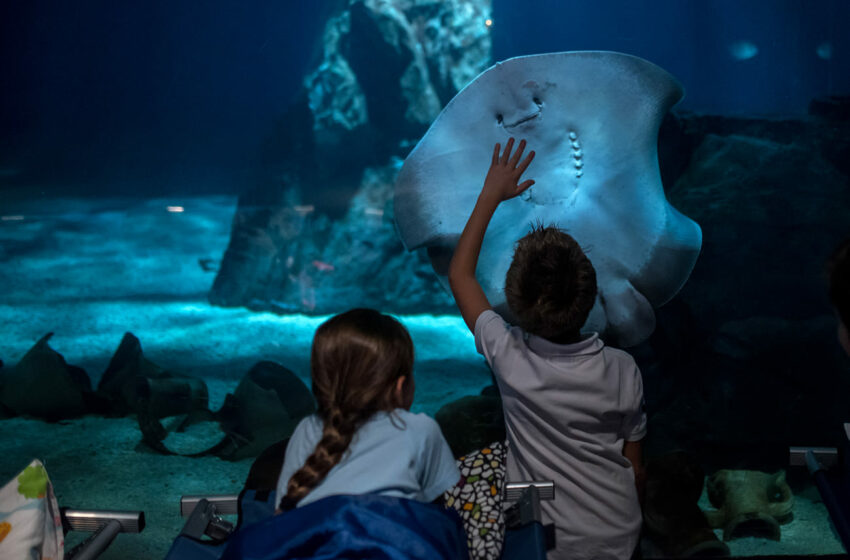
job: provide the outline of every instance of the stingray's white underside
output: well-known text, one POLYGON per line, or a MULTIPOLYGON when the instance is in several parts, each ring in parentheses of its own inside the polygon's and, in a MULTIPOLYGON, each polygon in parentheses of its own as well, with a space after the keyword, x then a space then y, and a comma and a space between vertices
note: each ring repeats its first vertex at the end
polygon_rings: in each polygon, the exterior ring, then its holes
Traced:
MULTIPOLYGON (((406 160, 396 183, 394 210, 399 233, 408 250, 427 247, 434 256, 451 252, 477 199, 496 142, 504 144, 510 137, 525 138, 537 155, 523 178, 533 178, 537 183, 521 197, 503 203, 492 220, 483 245, 477 272, 486 294, 495 307, 506 313, 503 285, 516 242, 535 222, 558 226, 569 232, 585 249, 597 273, 599 296, 584 329, 600 331, 621 345, 630 346, 645 340, 655 328, 654 308, 670 300, 688 279, 701 247, 700 226, 670 206, 663 191, 657 159, 658 128, 665 114, 682 96, 682 88, 669 73, 643 59, 615 52, 565 52, 513 58, 490 68, 477 77, 448 104, 406 160)), ((435 264, 435 270, 445 282, 445 268, 435 264)))

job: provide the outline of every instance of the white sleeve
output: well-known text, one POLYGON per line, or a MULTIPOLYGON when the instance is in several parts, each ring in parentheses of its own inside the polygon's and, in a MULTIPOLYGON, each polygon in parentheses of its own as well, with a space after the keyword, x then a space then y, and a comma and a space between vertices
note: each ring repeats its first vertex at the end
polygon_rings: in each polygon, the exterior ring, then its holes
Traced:
POLYGON ((460 478, 460 473, 455 459, 436 421, 422 413, 421 429, 423 433, 420 458, 417 467, 420 486, 426 502, 431 502, 457 483, 460 478))
POLYGON ((475 323, 474 331, 474 335, 476 350, 485 357, 485 358, 492 368, 492 361, 498 352, 505 344, 510 335, 510 326, 493 309, 488 309, 480 314, 475 323))
POLYGON ((639 441, 645 437, 647 430, 647 417, 646 417, 641 374, 636 364, 632 364, 633 371, 629 374, 633 376, 631 385, 628 396, 626 395, 628 406, 622 423, 621 434, 626 441, 639 441))

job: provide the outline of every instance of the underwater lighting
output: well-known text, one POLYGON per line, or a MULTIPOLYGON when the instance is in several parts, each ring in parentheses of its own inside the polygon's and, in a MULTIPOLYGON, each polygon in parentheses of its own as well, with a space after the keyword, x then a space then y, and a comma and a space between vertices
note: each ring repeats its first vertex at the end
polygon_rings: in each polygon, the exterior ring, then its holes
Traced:
POLYGON ((184 207, 180 206, 167 206, 166 208, 168 212, 175 213, 180 213, 184 212, 184 207))
POLYGON ((302 215, 305 215, 314 212, 315 208, 314 205, 297 205, 293 207, 296 212, 302 215))
POLYGON ((383 216, 384 212, 382 209, 369 207, 364 210, 364 213, 368 215, 381 216, 383 216))
POLYGON ((210 311, 209 306, 203 306, 195 304, 187 304, 179 307, 179 312, 194 313, 206 313, 210 311))
POLYGON ((736 41, 729 45, 729 51, 732 57, 740 61, 752 59, 759 53, 758 47, 750 41, 743 40, 741 41, 736 41))
POLYGON ((0 216, 0 221, 22 221, 26 218, 22 215, 5 215, 1 217, 0 216))
POLYGON ((487 27, 491 27, 493 22, 492 19, 487 19, 485 20, 485 24, 487 27))
POLYGON ((818 57, 824 60, 831 60, 833 53, 833 49, 832 45, 828 42, 823 42, 818 45, 816 49, 816 53, 818 57))

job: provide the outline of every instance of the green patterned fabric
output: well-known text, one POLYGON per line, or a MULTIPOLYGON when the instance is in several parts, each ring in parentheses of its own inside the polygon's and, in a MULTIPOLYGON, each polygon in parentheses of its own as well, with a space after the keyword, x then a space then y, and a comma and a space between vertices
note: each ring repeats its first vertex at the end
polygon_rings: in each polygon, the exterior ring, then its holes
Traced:
POLYGON ((45 468, 39 460, 33 460, 27 467, 0 489, 0 559, 19 559, 62 560, 64 540, 59 509, 45 468))

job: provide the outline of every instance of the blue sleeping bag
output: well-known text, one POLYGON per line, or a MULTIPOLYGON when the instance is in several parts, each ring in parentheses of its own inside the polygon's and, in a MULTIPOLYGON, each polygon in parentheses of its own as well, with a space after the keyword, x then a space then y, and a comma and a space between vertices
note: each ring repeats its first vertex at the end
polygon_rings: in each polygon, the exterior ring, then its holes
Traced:
POLYGON ((374 560, 462 560, 468 558, 466 538, 460 519, 453 510, 447 510, 440 506, 406 499, 374 495, 338 495, 331 496, 242 528, 229 539, 221 560, 365 559, 374 560))

